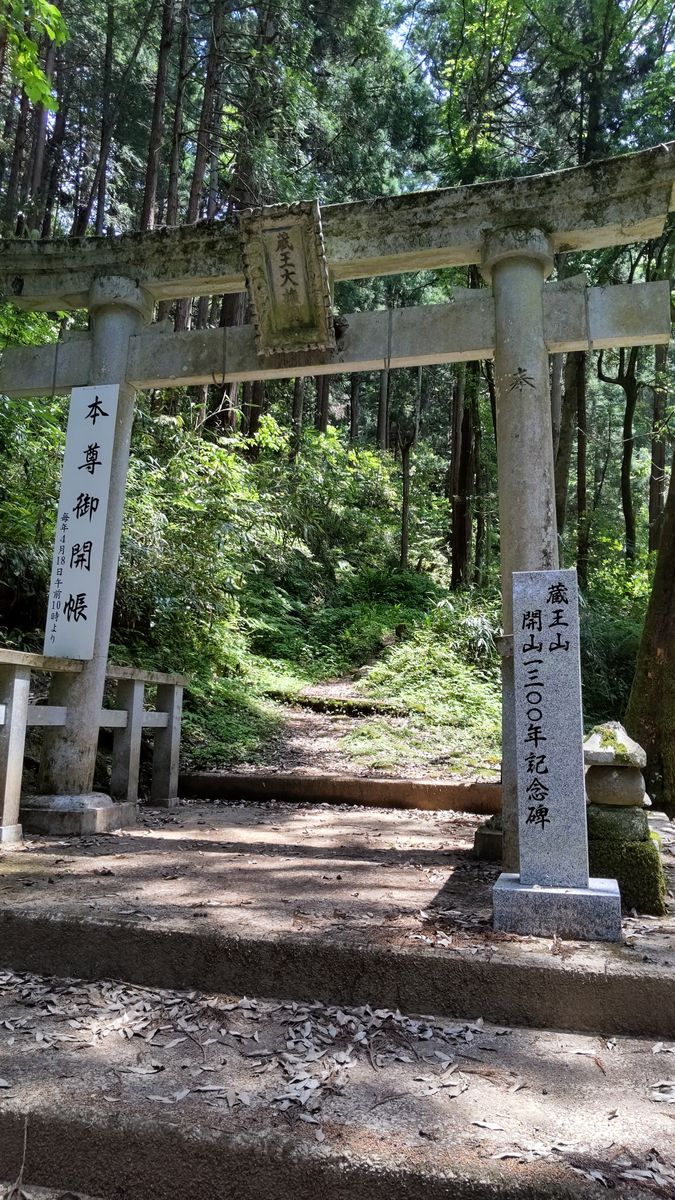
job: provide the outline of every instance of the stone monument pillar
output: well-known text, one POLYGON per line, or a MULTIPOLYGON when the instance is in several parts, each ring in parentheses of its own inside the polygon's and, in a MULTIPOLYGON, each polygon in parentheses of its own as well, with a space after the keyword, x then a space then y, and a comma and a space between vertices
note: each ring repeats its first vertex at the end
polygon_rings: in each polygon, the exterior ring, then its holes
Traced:
MULTIPOLYGON (((140 288, 127 278, 108 277, 96 279, 90 291, 89 306, 93 321, 93 350, 90 382, 94 385, 116 384, 120 386, 113 445, 113 453, 100 589, 96 614, 93 656, 84 662, 81 674, 55 674, 49 703, 68 707, 66 726, 45 731, 40 772, 39 791, 62 798, 59 807, 63 808, 63 797, 83 797, 92 790, 115 592, 131 434, 134 416, 135 390, 125 383, 129 340, 152 316, 152 299, 140 288)), ((93 796, 92 803, 110 804, 109 798, 93 796)), ((45 804, 45 795, 35 799, 45 804)), ((73 806, 82 807, 82 799, 73 806)))
POLYGON ((495 310, 495 372, 497 411, 498 473, 503 620, 502 659, 502 789, 503 870, 518 872, 518 806, 516 790, 512 585, 513 572, 554 569, 558 564, 554 471, 548 354, 544 338, 543 295, 544 281, 553 268, 553 256, 548 238, 541 230, 516 228, 490 232, 484 240, 481 268, 484 278, 492 284, 495 310))

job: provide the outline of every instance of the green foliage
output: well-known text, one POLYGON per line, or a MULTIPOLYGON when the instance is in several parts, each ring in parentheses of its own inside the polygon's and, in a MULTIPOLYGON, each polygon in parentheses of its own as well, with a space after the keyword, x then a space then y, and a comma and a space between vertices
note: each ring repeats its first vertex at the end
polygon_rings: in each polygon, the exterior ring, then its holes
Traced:
POLYGON ((443 601, 413 633, 409 639, 391 648, 368 674, 362 686, 368 695, 396 698, 407 705, 410 715, 404 723, 383 719, 368 721, 344 739, 345 747, 358 759, 370 766, 387 769, 417 763, 432 773, 442 773, 450 769, 461 772, 480 770, 499 762, 501 714, 500 683, 492 652, 485 641, 485 629, 492 628, 489 614, 481 611, 477 600, 477 612, 470 615, 468 601, 462 616, 457 614, 443 601), (466 620, 469 615, 480 618, 481 634, 478 639, 466 620))
POLYGON ((40 41, 45 37, 58 46, 65 41, 67 32, 64 20, 57 6, 46 0, 3 0, 0 4, 0 34, 4 34, 7 42, 10 71, 31 101, 53 111, 58 110, 58 104, 50 83, 40 65, 40 41))
POLYGON ((277 707, 252 691, 250 686, 233 679, 219 679, 205 683, 193 682, 187 695, 183 719, 183 742, 182 751, 186 765, 196 769, 205 768, 212 769, 239 762, 256 761, 263 746, 267 745, 278 731, 282 723, 277 707))

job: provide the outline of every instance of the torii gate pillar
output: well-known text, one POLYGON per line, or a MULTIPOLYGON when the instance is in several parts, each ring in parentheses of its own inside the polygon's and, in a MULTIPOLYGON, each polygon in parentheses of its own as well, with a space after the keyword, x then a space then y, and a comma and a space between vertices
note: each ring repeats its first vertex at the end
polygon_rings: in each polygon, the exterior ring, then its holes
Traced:
POLYGON ((135 389, 126 383, 129 340, 152 317, 153 303, 149 294, 127 278, 105 277, 94 280, 90 290, 88 305, 93 325, 93 340, 89 384, 120 384, 115 431, 100 588, 96 619, 93 658, 84 662, 82 672, 75 675, 55 674, 50 695, 50 703, 67 707, 67 722, 64 727, 45 730, 38 787, 42 793, 61 796, 81 796, 92 791, 116 583, 131 434, 134 416, 135 389))
POLYGON ((513 571, 556 569, 558 556, 548 350, 544 339, 543 286, 554 265, 549 239, 540 230, 519 228, 490 233, 484 241, 481 266, 482 274, 492 285, 495 314, 495 367, 503 627, 502 656, 502 787, 503 871, 519 871, 518 814, 516 783, 512 584, 513 571))

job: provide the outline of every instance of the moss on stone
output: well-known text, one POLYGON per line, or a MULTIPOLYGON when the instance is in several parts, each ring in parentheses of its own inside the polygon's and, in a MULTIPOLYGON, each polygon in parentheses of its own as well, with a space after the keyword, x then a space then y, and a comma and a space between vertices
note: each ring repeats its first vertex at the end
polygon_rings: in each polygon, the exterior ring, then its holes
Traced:
POLYGON ((587 820, 589 841, 620 843, 633 842, 644 842, 649 840, 649 825, 646 811, 642 808, 599 805, 591 803, 587 807, 587 820))
POLYGON ((616 756, 616 760, 615 765, 622 765, 627 766, 632 765, 632 758, 624 742, 621 741, 615 730, 607 724, 596 725, 591 731, 591 734, 598 734, 600 739, 600 744, 603 749, 612 749, 616 756))
POLYGON ((593 877, 616 878, 618 882, 623 906, 630 910, 660 916, 665 913, 666 885, 658 847, 652 838, 646 841, 620 843, 616 842, 589 840, 590 873, 593 877))

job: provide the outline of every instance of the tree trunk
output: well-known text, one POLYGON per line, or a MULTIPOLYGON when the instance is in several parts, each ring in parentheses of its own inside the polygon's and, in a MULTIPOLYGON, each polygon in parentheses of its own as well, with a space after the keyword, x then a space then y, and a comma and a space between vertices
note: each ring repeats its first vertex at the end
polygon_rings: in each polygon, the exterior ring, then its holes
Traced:
POLYGON ((359 404, 361 380, 361 375, 358 373, 353 373, 350 377, 350 428, 349 439, 352 443, 358 441, 359 415, 359 404))
POLYGON ((316 392, 315 425, 316 429, 321 433, 326 433, 328 427, 329 417, 330 393, 330 377, 326 375, 316 377, 316 392))
POLYGON ((560 431, 562 415, 562 392, 564 357, 563 353, 556 353, 551 356, 551 408, 553 443, 553 457, 555 462, 557 456, 560 437, 560 431))
POLYGON ((1 150, 0 151, 0 188, 4 185, 5 172, 7 164, 8 152, 8 148, 10 144, 16 109, 16 104, 18 93, 18 88, 14 83, 9 90, 6 102, 5 119, 3 125, 0 141, 1 150))
POLYGON ((225 8, 224 0, 214 0, 211 32, 206 67, 206 73, 199 125, 196 138, 195 157, 191 186, 186 215, 186 223, 192 223, 197 220, 202 199, 205 176, 210 154, 212 135, 213 117, 222 65, 220 52, 224 26, 225 8))
MULTIPOLYGON (((256 380, 252 385, 250 403, 247 422, 247 436, 253 439, 259 430, 260 420, 263 410, 265 394, 264 381, 256 380)), ((257 458, 258 452, 258 446, 253 446, 250 451, 250 455, 253 459, 257 458)))
POLYGON ((240 431, 243 436, 248 436, 248 431, 249 419, 251 410, 253 386, 251 381, 247 381, 243 383, 242 410, 240 427, 240 431))
MULTIPOLYGON (((38 105, 35 114, 35 124, 31 171, 28 192, 30 203, 30 221, 31 227, 35 227, 39 224, 38 215, 38 202, 43 182, 47 133, 48 118, 47 109, 42 105, 38 105)), ((56 48, 54 42, 49 41, 47 48, 45 58, 44 72, 47 79, 51 81, 55 64, 56 48)))
POLYGON ((49 147, 49 166, 48 173, 40 199, 38 209, 38 214, 41 226, 41 237, 46 238, 51 237, 53 214, 56 201, 64 154, 69 100, 62 93, 61 81, 64 73, 58 55, 56 76, 59 98, 59 106, 49 147))
POLYGON ((474 566, 473 581, 479 587, 483 584, 486 553, 487 527, 485 511, 485 484, 481 450, 482 444, 482 430, 480 416, 479 398, 477 385, 472 402, 473 414, 474 448, 474 462, 473 467, 475 500, 474 505, 476 521, 474 566))
MULTIPOLYGON (((95 183, 97 203, 96 209, 95 232, 99 236, 103 233, 106 201, 108 157, 112 140, 113 123, 111 111, 112 93, 113 50, 115 26, 114 0, 108 0, 107 9, 106 41, 103 74, 101 136, 98 169, 98 177, 95 183)), ((79 230, 81 234, 85 233, 91 211, 91 201, 84 222, 84 227, 79 230)), ((94 191, 92 187, 92 198, 94 191)))
POLYGON ((402 509, 400 555, 399 565, 401 570, 408 570, 410 507, 410 466, 411 444, 407 440, 400 442, 402 473, 402 509))
POLYGON ((5 218, 7 225, 12 232, 15 223, 19 205, 19 198, 20 184, 28 138, 29 101, 26 93, 22 92, 17 123, 12 157, 5 201, 5 218))
MULTIPOLYGON (((200 214, 207 168, 212 156, 214 139, 217 135, 215 128, 215 118, 222 66, 221 51, 225 12, 225 0, 215 0, 206 66, 206 74, 198 129, 195 144, 195 156, 190 191, 185 220, 187 224, 196 222, 200 214)), ((191 301, 183 298, 177 305, 175 327, 177 331, 186 329, 188 325, 191 301)))
POLYGON ((492 421, 492 425, 497 457, 499 452, 497 433, 496 404, 496 387, 494 373, 494 363, 490 360, 485 360, 485 377, 488 389, 492 421))
POLYGON ((182 0, 180 18, 180 37, 175 99, 169 160, 168 184, 165 222, 168 226, 178 224, 178 192, 183 132, 183 113, 187 81, 189 76, 189 46, 190 0, 182 0))
POLYGON ((575 357, 577 361, 577 536, 577 572, 580 585, 586 587, 588 580, 588 567, 590 527, 587 492, 587 419, 586 396, 586 354, 580 351, 575 357))
POLYGON ((649 484, 649 552, 658 549, 663 518, 665 498, 666 462, 665 420, 666 402, 666 386, 665 377, 668 348, 664 345, 657 345, 655 349, 655 378, 653 390, 653 405, 651 451, 651 468, 649 484))
POLYGON ((469 500, 471 488, 471 477, 474 460, 473 429, 473 402, 478 380, 478 363, 459 364, 454 398, 451 458, 451 535, 450 539, 451 561, 451 587, 455 589, 466 586, 469 581, 469 561, 471 542, 471 514, 469 500))
POLYGON ((567 356, 564 372, 564 386, 558 452, 555 462, 555 477, 556 511, 558 538, 562 539, 566 520, 569 479, 575 423, 577 415, 578 358, 577 354, 570 352, 567 356))
POLYGON ((291 461, 295 460, 299 451, 302 429, 305 386, 305 377, 296 377, 294 384, 292 411, 291 451, 290 455, 291 461))
POLYGON ((389 369, 380 371, 379 395, 378 402, 376 439, 378 448, 384 451, 387 449, 388 429, 389 369))
POLYGON ((638 385, 636 376, 637 348, 630 350, 628 367, 623 376, 622 386, 624 390, 626 401, 623 428, 623 451, 621 467, 621 496, 626 535, 626 559, 630 562, 636 558, 636 531, 631 478, 634 443, 634 433, 633 424, 638 395, 638 385))
POLYGON ((665 506, 653 585, 637 660, 636 669, 625 718, 626 727, 644 748, 647 754, 646 782, 649 794, 657 809, 664 808, 672 816, 675 812, 675 464, 671 470, 670 485, 665 506))
POLYGON ((120 78, 116 83, 114 99, 112 95, 112 47, 109 54, 108 43, 112 41, 114 28, 114 0, 108 0, 108 17, 106 47, 106 60, 104 66, 104 80, 109 70, 111 82, 107 92, 104 88, 103 114, 97 164, 85 203, 76 202, 74 219, 71 234, 82 237, 86 232, 96 199, 97 204, 96 233, 102 233, 106 196, 106 174, 111 145, 120 109, 120 105, 141 49, 144 44, 157 7, 157 0, 151 0, 148 7, 129 59, 120 78))
POLYGON ((162 141, 168 67, 173 41, 173 34, 175 7, 175 0, 164 0, 159 50, 157 62, 157 72, 149 141, 144 194, 140 222, 140 230, 146 230, 154 228, 160 153, 162 141))

